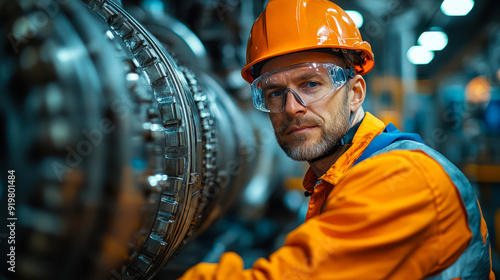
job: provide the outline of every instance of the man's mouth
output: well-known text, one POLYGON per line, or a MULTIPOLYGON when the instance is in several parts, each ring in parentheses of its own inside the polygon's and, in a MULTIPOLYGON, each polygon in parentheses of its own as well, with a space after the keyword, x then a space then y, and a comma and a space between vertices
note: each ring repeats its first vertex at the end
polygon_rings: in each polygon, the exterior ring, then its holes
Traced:
POLYGON ((321 122, 315 119, 293 119, 281 125, 279 129, 279 134, 284 136, 289 135, 294 135, 307 132, 315 128, 315 127, 319 127, 323 125, 321 122))
POLYGON ((307 126, 290 127, 286 132, 287 135, 291 135, 303 133, 308 131, 314 128, 316 126, 312 125, 305 125, 307 126))

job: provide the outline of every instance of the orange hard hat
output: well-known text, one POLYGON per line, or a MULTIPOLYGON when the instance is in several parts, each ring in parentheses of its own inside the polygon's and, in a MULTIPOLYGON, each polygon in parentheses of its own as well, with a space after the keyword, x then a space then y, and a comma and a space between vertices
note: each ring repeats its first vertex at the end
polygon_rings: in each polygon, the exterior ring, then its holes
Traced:
POLYGON ((337 5, 327 0, 270 0, 263 12, 257 19, 252 27, 247 46, 246 63, 241 73, 243 78, 250 83, 254 80, 251 67, 258 63, 274 57, 290 53, 307 50, 330 48, 336 49, 351 57, 356 57, 353 62, 357 74, 367 74, 374 67, 374 57, 369 43, 363 40, 358 29, 346 12, 337 5))

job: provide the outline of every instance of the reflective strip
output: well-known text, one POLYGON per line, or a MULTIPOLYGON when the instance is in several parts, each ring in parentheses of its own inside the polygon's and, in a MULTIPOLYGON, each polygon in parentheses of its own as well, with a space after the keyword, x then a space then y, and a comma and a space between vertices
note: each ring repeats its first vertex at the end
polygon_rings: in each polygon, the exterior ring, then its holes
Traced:
POLYGON ((393 143, 370 156, 374 156, 394 150, 418 150, 422 151, 439 163, 450 177, 461 195, 461 198, 467 211, 469 228, 472 230, 472 238, 469 245, 456 262, 435 277, 425 278, 428 280, 446 280, 458 278, 466 280, 489 279, 490 266, 489 251, 489 234, 484 245, 481 230, 481 216, 480 211, 476 197, 470 184, 466 177, 460 170, 441 154, 426 145, 414 141, 404 140, 393 143))

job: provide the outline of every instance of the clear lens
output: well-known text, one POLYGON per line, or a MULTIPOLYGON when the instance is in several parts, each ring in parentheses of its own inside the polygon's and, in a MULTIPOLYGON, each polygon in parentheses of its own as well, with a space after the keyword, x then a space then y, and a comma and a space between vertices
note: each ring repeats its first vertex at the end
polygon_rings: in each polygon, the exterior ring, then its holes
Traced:
POLYGON ((346 83, 346 76, 344 70, 339 66, 329 63, 320 64, 318 63, 302 63, 268 72, 256 79, 251 85, 254 105, 259 110, 266 112, 282 112, 289 93, 293 94, 299 103, 306 106, 323 99, 331 95, 346 83))

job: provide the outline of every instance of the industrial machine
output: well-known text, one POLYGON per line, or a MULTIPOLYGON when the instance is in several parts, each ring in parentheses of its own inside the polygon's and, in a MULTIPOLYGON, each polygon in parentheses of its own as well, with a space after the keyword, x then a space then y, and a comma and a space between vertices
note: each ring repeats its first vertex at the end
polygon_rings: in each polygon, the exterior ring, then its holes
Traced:
MULTIPOLYGON (((144 26, 117 1, 103 0, 70 1, 66 0, 1 0, 0 5, 0 28, 5 36, 0 36, 0 122, 2 150, 1 168, 12 172, 10 183, 1 182, 1 200, 7 202, 8 192, 11 212, 2 216, 15 224, 12 264, 15 274, 3 269, 5 277, 19 279, 151 279, 182 249, 188 240, 203 231, 225 212, 254 175, 256 160, 260 157, 255 131, 235 102, 210 75, 204 46, 186 26, 165 14, 152 15, 139 7, 131 6, 130 10, 143 20, 144 26), (145 26, 155 30, 159 37, 154 36, 145 26)), ((2 252, 7 252, 11 245, 1 241, 2 252)))

